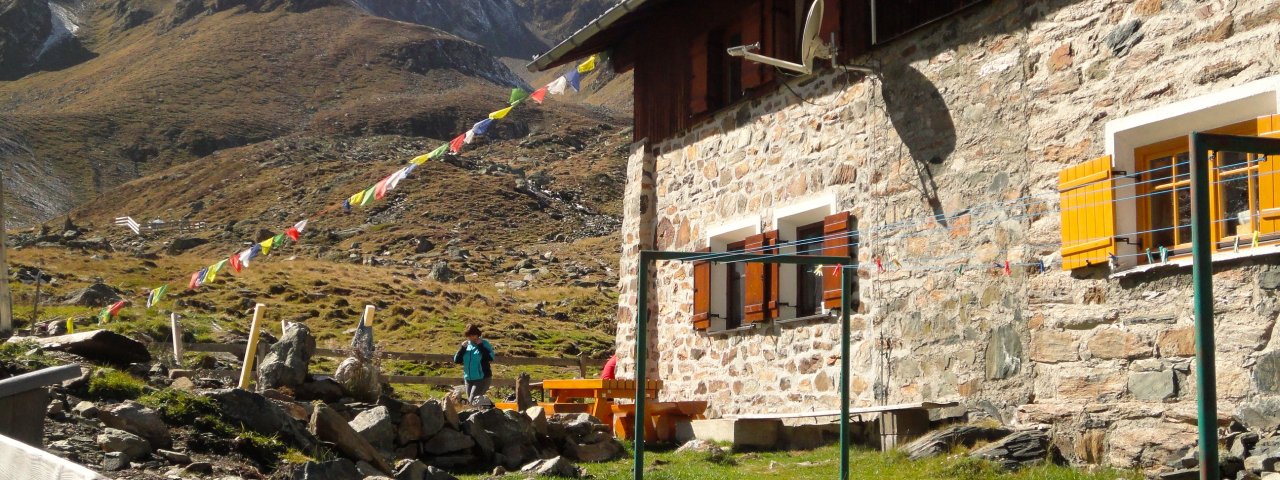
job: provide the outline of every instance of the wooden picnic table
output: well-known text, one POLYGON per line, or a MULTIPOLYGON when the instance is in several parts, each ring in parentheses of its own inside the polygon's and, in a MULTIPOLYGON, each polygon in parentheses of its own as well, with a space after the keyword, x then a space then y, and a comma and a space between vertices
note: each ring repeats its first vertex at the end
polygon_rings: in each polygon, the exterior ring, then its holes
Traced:
MULTIPOLYGON (((546 394, 556 404, 570 403, 578 399, 593 399, 595 403, 591 404, 588 413, 607 425, 612 425, 612 399, 620 398, 635 399, 636 385, 635 380, 574 379, 560 380, 553 380, 549 379, 542 382, 542 387, 546 394)), ((662 386, 661 380, 648 380, 645 386, 645 398, 656 398, 662 386)))

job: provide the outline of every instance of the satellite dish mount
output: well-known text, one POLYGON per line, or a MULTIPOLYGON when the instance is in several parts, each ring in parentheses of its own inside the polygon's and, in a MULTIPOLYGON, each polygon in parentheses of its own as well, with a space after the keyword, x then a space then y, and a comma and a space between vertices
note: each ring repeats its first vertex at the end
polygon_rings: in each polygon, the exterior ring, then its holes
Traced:
MULTIPOLYGON (((759 43, 728 48, 727 53, 732 56, 806 75, 813 73, 814 59, 819 58, 834 61, 836 50, 834 43, 834 34, 831 44, 823 42, 820 36, 821 25, 824 13, 824 0, 814 0, 809 9, 800 41, 799 56, 801 63, 797 63, 758 54, 760 47, 759 43)), ((871 69, 866 67, 848 66, 844 68, 871 73, 871 69)))

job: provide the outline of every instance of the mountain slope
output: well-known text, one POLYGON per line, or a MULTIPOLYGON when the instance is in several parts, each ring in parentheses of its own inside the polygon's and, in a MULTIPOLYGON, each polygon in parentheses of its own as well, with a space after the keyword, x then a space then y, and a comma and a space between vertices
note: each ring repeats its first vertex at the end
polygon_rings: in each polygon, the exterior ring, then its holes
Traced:
POLYGON ((96 56, 58 71, 37 71, 0 85, 0 160, 14 166, 5 184, 15 217, 28 222, 56 215, 111 187, 162 168, 225 149, 303 131, 321 132, 378 130, 383 132, 443 137, 459 130, 465 121, 454 113, 472 102, 463 92, 477 85, 521 86, 525 83, 480 46, 435 29, 368 16, 343 2, 302 1, 254 2, 219 0, 192 10, 190 0, 169 4, 139 0, 119 0, 86 9, 74 40, 96 56), (376 119, 376 127, 358 124, 376 119))

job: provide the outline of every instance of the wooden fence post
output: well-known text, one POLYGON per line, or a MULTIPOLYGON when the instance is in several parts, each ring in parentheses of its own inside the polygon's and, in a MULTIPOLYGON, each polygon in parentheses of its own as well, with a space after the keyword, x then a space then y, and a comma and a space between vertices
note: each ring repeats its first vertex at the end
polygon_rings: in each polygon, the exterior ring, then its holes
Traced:
POLYGON ((375 311, 376 310, 374 305, 366 305, 363 317, 363 322, 366 327, 372 327, 373 320, 375 311))
POLYGON ((242 389, 247 389, 251 381, 255 361, 258 351, 258 342, 261 324, 261 319, 265 305, 263 304, 256 304, 254 311, 248 343, 245 349, 244 359, 242 371, 238 387, 242 389))
POLYGON ((173 352, 176 364, 181 366, 184 355, 183 332, 176 313, 171 313, 171 328, 173 339, 173 352))
POLYGON ((581 374, 581 378, 585 379, 589 377, 587 377, 587 370, 585 360, 585 354, 579 354, 577 358, 578 362, 578 366, 581 374))

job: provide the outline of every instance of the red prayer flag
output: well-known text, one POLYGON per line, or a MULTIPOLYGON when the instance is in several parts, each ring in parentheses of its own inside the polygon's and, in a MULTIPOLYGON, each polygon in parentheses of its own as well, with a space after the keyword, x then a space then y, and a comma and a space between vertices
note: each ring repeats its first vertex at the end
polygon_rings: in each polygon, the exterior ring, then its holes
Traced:
POLYGON ((232 268, 234 272, 239 273, 243 270, 243 265, 240 261, 238 254, 232 254, 229 258, 229 263, 232 268))
POLYGON ((531 94, 529 98, 533 100, 539 104, 542 104, 548 92, 548 88, 544 86, 531 94))
POLYGON ((377 200, 381 200, 385 197, 386 193, 387 185, 391 177, 385 178, 379 182, 375 186, 375 197, 377 200))
POLYGON ((188 287, 190 289, 195 290, 199 285, 201 271, 197 271, 192 274, 188 287))
POLYGON ((285 231, 285 235, 294 241, 298 242, 300 238, 300 233, 296 227, 290 227, 285 231))
POLYGON ((129 302, 126 300, 120 300, 112 305, 109 310, 109 315, 113 317, 117 315, 122 308, 129 302))
POLYGON ((465 140, 465 134, 460 135, 450 142, 450 152, 455 154, 459 152, 465 140))

